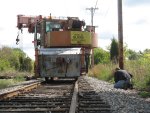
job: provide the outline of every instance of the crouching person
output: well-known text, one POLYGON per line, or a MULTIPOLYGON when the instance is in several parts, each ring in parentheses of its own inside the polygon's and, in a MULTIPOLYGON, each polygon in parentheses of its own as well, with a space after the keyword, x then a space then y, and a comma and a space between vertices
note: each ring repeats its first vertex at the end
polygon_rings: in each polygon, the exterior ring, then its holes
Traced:
POLYGON ((115 70, 114 77, 115 85, 114 83, 114 88, 126 89, 130 88, 128 89, 133 89, 133 86, 131 82, 132 75, 125 70, 121 70, 120 68, 116 68, 115 70))

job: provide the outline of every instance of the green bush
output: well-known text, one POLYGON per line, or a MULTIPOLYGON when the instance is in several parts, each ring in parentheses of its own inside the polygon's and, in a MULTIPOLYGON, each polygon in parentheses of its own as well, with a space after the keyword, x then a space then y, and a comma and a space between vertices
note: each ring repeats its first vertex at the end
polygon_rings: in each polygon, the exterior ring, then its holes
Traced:
POLYGON ((144 98, 150 97, 150 92, 145 91, 141 91, 140 93, 139 91, 139 95, 144 98))
POLYGON ((11 68, 10 64, 7 60, 0 58, 0 71, 4 71, 11 68))
POLYGON ((26 55, 22 50, 15 48, 4 47, 0 48, 0 71, 10 70, 11 69, 19 71, 24 71, 31 72, 33 69, 33 61, 28 57, 26 55))
POLYGON ((94 63, 97 64, 101 63, 105 64, 110 62, 110 56, 109 52, 104 50, 101 48, 95 48, 94 51, 94 63))

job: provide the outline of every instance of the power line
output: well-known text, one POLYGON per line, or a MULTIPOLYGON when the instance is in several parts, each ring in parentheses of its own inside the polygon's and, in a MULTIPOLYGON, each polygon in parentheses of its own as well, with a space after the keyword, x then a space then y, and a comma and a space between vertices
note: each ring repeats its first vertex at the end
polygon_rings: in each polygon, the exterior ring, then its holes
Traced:
MULTIPOLYGON (((97 0, 95 6, 95 8, 96 9, 98 1, 99 0, 97 0)), ((95 11, 94 9, 94 13, 95 13, 95 11)), ((93 14, 93 15, 94 15, 95 14, 93 14)))

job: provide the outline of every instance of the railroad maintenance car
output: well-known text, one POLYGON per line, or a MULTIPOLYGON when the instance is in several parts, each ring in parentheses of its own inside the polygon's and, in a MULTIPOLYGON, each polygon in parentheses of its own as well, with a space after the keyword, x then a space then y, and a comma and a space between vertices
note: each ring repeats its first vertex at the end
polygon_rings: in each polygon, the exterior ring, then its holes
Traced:
MULTIPOLYGON (((95 26, 86 26, 84 21, 82 21, 77 17, 65 17, 67 18, 62 17, 56 18, 57 17, 52 17, 50 13, 50 16, 46 17, 45 17, 41 15, 37 16, 33 16, 17 15, 17 27, 22 33, 23 28, 28 28, 28 32, 30 33, 34 33, 34 37, 35 59, 35 75, 38 77, 44 77, 47 81, 49 78, 58 77, 65 77, 63 78, 69 77, 78 78, 81 74, 89 72, 88 71, 88 69, 93 61, 93 52, 93 48, 97 47, 98 44, 97 35, 95 32, 95 26)), ((19 40, 19 33, 16 40, 16 44, 18 44, 19 40)))

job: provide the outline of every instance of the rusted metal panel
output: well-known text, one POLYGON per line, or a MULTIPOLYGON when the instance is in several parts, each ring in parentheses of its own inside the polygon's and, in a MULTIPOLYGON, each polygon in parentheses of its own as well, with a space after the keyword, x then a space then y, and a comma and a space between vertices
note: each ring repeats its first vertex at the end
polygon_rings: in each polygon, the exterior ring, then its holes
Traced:
POLYGON ((48 49, 41 49, 39 58, 40 72, 41 77, 76 77, 80 76, 81 63, 80 61, 81 57, 80 50, 79 48, 75 49, 76 48, 48 48, 50 49, 46 48, 48 49))
POLYGON ((98 37, 96 33, 92 33, 92 47, 95 47, 93 48, 98 47, 98 37))
POLYGON ((53 31, 51 32, 47 32, 45 40, 45 46, 48 47, 97 47, 98 45, 98 43, 97 34, 88 32, 78 31, 53 31))
POLYGON ((47 47, 60 46, 70 46, 70 32, 68 31, 55 31, 51 32, 48 32, 47 35, 47 47))

